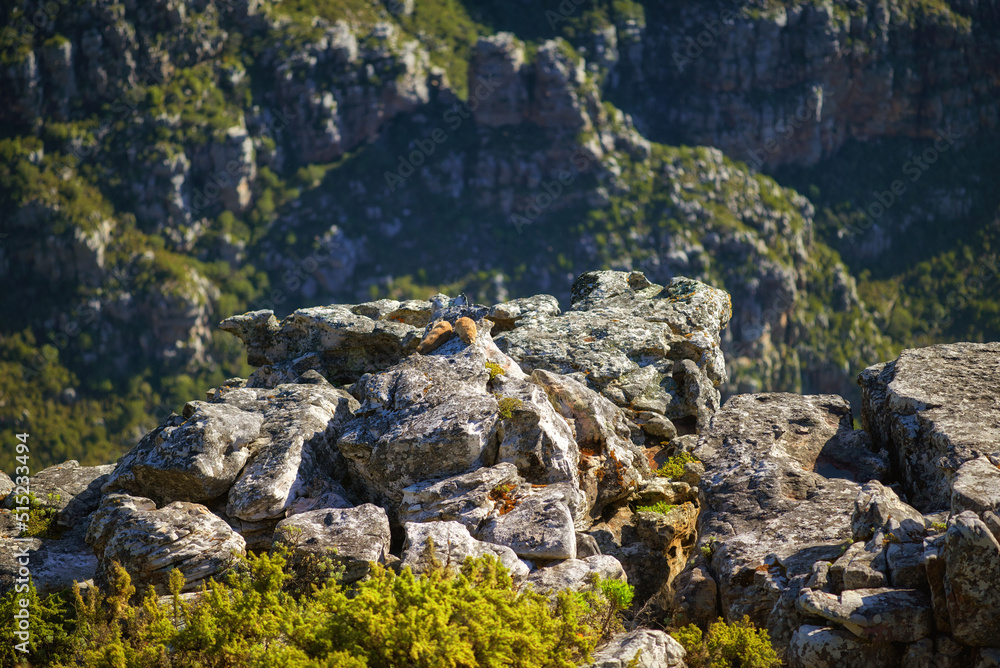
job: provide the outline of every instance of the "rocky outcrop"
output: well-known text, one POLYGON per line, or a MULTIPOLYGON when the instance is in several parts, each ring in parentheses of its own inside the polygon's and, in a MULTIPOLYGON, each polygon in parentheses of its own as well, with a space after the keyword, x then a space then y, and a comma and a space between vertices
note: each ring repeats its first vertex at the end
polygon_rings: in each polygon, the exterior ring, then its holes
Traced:
POLYGON ((683 668, 686 653, 679 643, 665 632, 646 629, 641 629, 614 637, 604 648, 594 654, 590 663, 583 668, 625 668, 630 665, 639 668, 683 668))
POLYGON ((870 367, 859 376, 863 397, 861 420, 877 446, 887 449, 913 506, 925 511, 952 508, 953 484, 958 483, 957 500, 959 504, 994 509, 995 498, 989 484, 1000 461, 1000 410, 995 401, 1000 392, 1000 343, 957 343, 904 351, 895 361, 870 367), (995 466, 982 466, 985 461, 970 463, 981 456, 995 466), (975 481, 983 476, 981 485, 975 481))

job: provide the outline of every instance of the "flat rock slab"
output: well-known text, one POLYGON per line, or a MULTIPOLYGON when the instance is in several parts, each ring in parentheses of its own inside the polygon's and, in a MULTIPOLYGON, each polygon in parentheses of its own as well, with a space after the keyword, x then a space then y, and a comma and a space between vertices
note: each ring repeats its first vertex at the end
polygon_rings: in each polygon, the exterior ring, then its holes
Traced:
POLYGON ((866 640, 882 643, 895 642, 914 642, 930 635, 933 630, 933 615, 929 596, 924 592, 916 590, 882 588, 846 590, 839 596, 819 591, 803 590, 796 603, 802 611, 834 622, 866 640))
POLYGON ((638 629, 631 632, 613 637, 609 643, 593 654, 591 662, 582 668, 624 668, 628 667, 643 668, 685 668, 684 658, 686 653, 680 643, 663 631, 644 629, 638 629), (632 664, 637 654, 639 659, 632 664))
POLYGON ((29 569, 31 581, 41 596, 71 588, 74 582, 83 583, 93 579, 97 571, 98 561, 89 545, 82 539, 82 533, 56 540, 50 539, 43 540, 35 538, 20 540, 9 538, 0 538, 0 593, 6 593, 14 589, 15 585, 27 583, 22 567, 29 569))
POLYGON ((788 665, 792 668, 865 668, 899 666, 901 650, 898 645, 883 643, 871 643, 842 628, 835 628, 812 625, 802 625, 792 634, 787 656, 788 665))
POLYGON ((509 512, 487 520, 474 535, 481 540, 511 548, 520 558, 533 560, 572 559, 576 558, 576 530, 572 514, 565 499, 576 495, 570 485, 550 485, 545 487, 531 490, 529 494, 517 500, 516 504, 509 512))
POLYGON ((502 503, 504 496, 513 497, 524 484, 514 464, 503 462, 491 467, 485 467, 469 473, 438 480, 425 481, 403 489, 403 499, 398 510, 400 522, 457 521, 474 533, 484 521, 497 509, 498 503, 502 503))
POLYGON ((716 414, 694 453, 705 465, 701 488, 705 504, 699 522, 702 545, 711 549, 710 565, 716 575, 726 618, 739 619, 748 614, 757 626, 767 627, 780 647, 800 623, 794 602, 799 590, 786 592, 789 587, 801 587, 801 578, 810 574, 815 561, 836 559, 851 536, 851 517, 860 486, 844 478, 827 478, 814 471, 817 460, 829 443, 838 439, 853 439, 850 406, 841 397, 832 395, 759 394, 734 396, 716 414))
POLYGON ((903 351, 895 361, 870 367, 860 374, 858 379, 862 389, 862 423, 877 445, 888 450, 908 495, 910 503, 923 512, 950 508, 952 501, 951 473, 967 462, 983 455, 1000 456, 1000 351, 1000 342, 987 343, 953 343, 903 351))
MULTIPOLYGON (((77 461, 71 460, 61 464, 46 468, 31 477, 29 483, 31 491, 40 507, 53 508, 58 511, 57 520, 58 524, 65 527, 75 527, 84 521, 98 507, 101 497, 101 487, 116 466, 112 465, 81 467, 77 461)), ((14 508, 15 495, 10 495, 3 504, 5 508, 14 508)))

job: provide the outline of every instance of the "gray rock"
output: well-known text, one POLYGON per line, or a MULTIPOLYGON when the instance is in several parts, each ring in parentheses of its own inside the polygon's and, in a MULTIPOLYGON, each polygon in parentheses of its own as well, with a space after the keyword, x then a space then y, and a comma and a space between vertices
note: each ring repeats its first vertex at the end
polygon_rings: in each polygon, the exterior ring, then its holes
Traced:
POLYGON ((495 323, 492 332, 497 333, 512 330, 519 326, 544 318, 559 316, 561 312, 558 301, 554 296, 542 294, 510 301, 492 306, 489 311, 487 318, 495 323))
MULTIPOLYGON (((607 504, 626 498, 651 474, 644 450, 631 442, 631 434, 624 413, 609 400, 572 378, 537 368, 531 375, 531 381, 542 388, 547 399, 544 404, 552 405, 569 425, 580 453, 579 470, 580 484, 587 496, 592 516, 597 517, 607 504)), ((574 471, 574 480, 579 475, 574 471)))
POLYGON ((951 625, 948 610, 948 603, 945 585, 947 567, 944 556, 945 535, 942 534, 926 538, 923 545, 924 549, 924 565, 931 597, 936 629, 940 632, 948 633, 951 629, 951 625))
POLYGON ((589 534, 577 532, 576 536, 577 554, 577 559, 584 559, 590 556, 594 556, 602 554, 599 546, 595 538, 589 534))
POLYGON ((963 463, 955 473, 952 487, 951 510, 954 515, 967 510, 973 511, 980 515, 988 511, 995 511, 1000 510, 1000 468, 984 455, 963 463))
POLYGON ((878 643, 901 642, 914 642, 926 637, 933 631, 933 616, 929 597, 923 592, 915 590, 881 588, 845 590, 840 596, 805 588, 798 597, 797 605, 806 614, 818 616, 840 625, 864 639, 878 643))
POLYGON ((293 549, 293 562, 308 556, 333 558, 345 567, 343 582, 355 582, 369 573, 370 562, 385 563, 389 548, 390 532, 388 517, 382 508, 368 503, 355 508, 340 509, 328 508, 313 510, 297 514, 278 523, 275 529, 275 546, 286 545, 293 549))
POLYGON ((338 448, 348 460, 353 479, 369 500, 394 510, 402 502, 404 489, 419 482, 462 474, 496 463, 497 430, 500 419, 497 399, 487 391, 488 376, 481 340, 490 336, 484 331, 473 345, 465 346, 456 338, 431 355, 412 355, 387 371, 371 375, 359 390, 364 400, 358 415, 346 428, 338 443, 338 448))
POLYGON ((1000 573, 1000 545, 987 526, 971 511, 966 511, 952 518, 946 534, 942 554, 946 567, 944 585, 952 636, 965 645, 997 647, 1000 642, 1000 573))
MULTIPOLYGON (((81 467, 77 461, 71 460, 61 464, 46 468, 31 477, 29 481, 30 490, 39 506, 58 510, 57 523, 64 527, 75 527, 85 522, 86 518, 99 506, 101 495, 101 488, 116 466, 110 465, 87 467, 81 467)), ((4 507, 12 509, 15 505, 15 498, 12 494, 4 502, 4 507)))
POLYGON ((662 631, 646 629, 639 629, 616 636, 606 645, 592 655, 592 661, 584 668, 625 668, 629 666, 640 668, 686 668, 684 660, 686 653, 683 647, 669 635, 662 631), (639 658, 635 664, 631 663, 637 654, 639 658))
POLYGON ((672 419, 685 419, 703 427, 720 402, 717 386, 725 381, 726 373, 719 345, 721 331, 732 314, 728 294, 690 279, 675 278, 667 288, 652 284, 639 272, 588 272, 579 277, 573 287, 572 310, 556 317, 536 317, 511 331, 498 333, 497 346, 516 360, 526 372, 541 369, 561 374, 585 374, 586 384, 619 406, 658 413, 672 419))
POLYGON ((898 540, 922 540, 924 533, 924 519, 920 512, 901 501, 894 491, 877 481, 870 481, 863 486, 856 500, 851 522, 852 536, 855 541, 867 541, 878 531, 892 534, 898 540))
POLYGON ((113 562, 119 563, 130 575, 138 593, 152 584, 160 594, 168 591, 169 571, 177 567, 185 577, 184 591, 195 591, 210 578, 220 576, 245 553, 245 542, 227 523, 210 512, 205 506, 179 501, 158 509, 150 499, 119 494, 106 495, 93 517, 85 539, 93 548, 98 560, 96 583, 103 588, 109 581, 113 562))
POLYGON ((928 593, 930 591, 924 556, 924 544, 920 543, 890 543, 886 550, 886 558, 889 574, 889 581, 892 587, 907 589, 919 589, 928 593))
POLYGON ((288 508, 318 477, 331 474, 344 475, 345 467, 334 444, 352 417, 359 404, 350 394, 327 385, 288 384, 269 390, 234 389, 217 397, 218 402, 238 404, 249 399, 255 401, 258 410, 265 414, 260 437, 251 445, 255 451, 228 492, 227 514, 251 522, 284 517, 288 508))
POLYGON ((830 567, 830 578, 835 591, 855 589, 870 589, 888 586, 889 582, 885 564, 885 560, 879 537, 867 544, 860 541, 851 544, 843 555, 837 558, 830 567))
POLYGON ((446 522, 435 521, 422 523, 409 522, 404 525, 406 536, 403 548, 402 567, 410 567, 414 573, 425 573, 431 566, 431 556, 443 566, 457 571, 468 557, 476 558, 486 555, 490 555, 497 559, 511 574, 512 578, 517 581, 527 576, 529 569, 510 548, 496 545, 474 539, 463 525, 457 522, 446 522), (433 555, 428 551, 432 541, 434 546, 433 555))
POLYGON ((974 668, 1000 668, 1000 648, 991 647, 980 649, 978 655, 974 668))
POLYGON ((748 614, 757 626, 767 628, 777 647, 785 647, 793 631, 801 624, 801 612, 795 608, 796 586, 804 585, 817 561, 832 561, 841 555, 844 542, 850 539, 851 511, 860 487, 846 478, 826 478, 814 471, 817 459, 832 440, 852 434, 850 407, 842 398, 833 395, 799 396, 786 393, 733 396, 713 418, 694 453, 706 465, 701 488, 704 507, 699 521, 701 546, 711 546, 711 567, 718 585, 723 612, 726 619, 739 619, 748 614))
POLYGON ((472 472, 440 480, 425 481, 403 489, 403 498, 398 511, 400 522, 457 521, 464 525, 470 532, 474 532, 495 509, 500 501, 500 488, 510 486, 506 495, 513 498, 523 493, 524 482, 518 474, 517 469, 512 463, 502 462, 493 467, 482 468, 472 472))
POLYGON ((695 557, 693 564, 678 574, 674 582, 675 594, 674 599, 678 623, 684 625, 693 623, 704 629, 719 618, 718 593, 718 585, 703 554, 698 553, 695 557))
POLYGON ((577 557, 576 530, 573 517, 565 500, 566 494, 573 495, 575 491, 567 485, 550 485, 540 489, 535 489, 518 500, 513 509, 504 514, 487 519, 473 535, 480 540, 511 548, 520 558, 536 560, 573 559, 577 557))
POLYGON ((71 588, 74 582, 84 583, 93 579, 97 570, 98 561, 89 545, 83 539, 82 532, 74 532, 60 539, 41 539, 35 538, 21 539, 4 537, 0 539, 0 592, 6 594, 20 584, 27 584, 29 572, 31 581, 41 596, 71 588))
POLYGON ((0 471, 0 497, 5 497, 13 491, 15 487, 14 481, 4 472, 0 471))
POLYGON ((522 589, 531 588, 542 593, 553 593, 567 589, 579 591, 591 586, 591 577, 596 575, 603 579, 613 579, 627 582, 626 574, 620 562, 610 555, 597 555, 581 559, 569 559, 532 572, 520 585, 522 589))
POLYGON ((151 498, 160 505, 179 500, 201 503, 227 493, 251 455, 251 444, 259 437, 265 417, 260 413, 244 411, 235 406, 194 401, 184 405, 183 416, 172 415, 158 428, 150 432, 120 460, 104 486, 104 491, 122 491, 151 498))
MULTIPOLYGON (((411 306, 402 314, 392 311, 375 319, 362 313, 378 313, 378 306, 368 309, 360 308, 356 314, 350 306, 331 305, 297 310, 279 323, 271 310, 262 310, 231 317, 222 322, 219 327, 241 339, 247 348, 248 362, 255 366, 272 365, 296 359, 307 353, 321 353, 323 364, 318 370, 333 383, 352 382, 365 373, 381 371, 414 351, 424 332, 408 321, 414 322, 411 306)), ((430 302, 424 302, 422 311, 430 317, 430 302)))
POLYGON ((787 660, 790 668, 871 668, 875 666, 888 668, 899 665, 901 651, 898 645, 866 642, 847 630, 804 624, 795 631, 790 640, 788 649, 787 660))
POLYGON ((951 472, 959 470, 963 464, 984 454, 996 453, 1000 435, 1000 409, 994 400, 1000 393, 1000 374, 995 373, 1000 361, 1000 343, 956 343, 903 351, 895 361, 870 367, 858 376, 863 398, 861 421, 877 446, 888 450, 912 505, 924 512, 950 507, 952 499, 951 472))

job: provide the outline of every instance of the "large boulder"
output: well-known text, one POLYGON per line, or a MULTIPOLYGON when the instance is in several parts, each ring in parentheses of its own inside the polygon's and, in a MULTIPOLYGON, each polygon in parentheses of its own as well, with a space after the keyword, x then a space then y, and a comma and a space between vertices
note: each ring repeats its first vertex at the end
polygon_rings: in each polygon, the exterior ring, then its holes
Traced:
POLYGON ((668 634, 662 631, 646 629, 639 629, 613 637, 609 643, 594 653, 591 662, 583 668, 686 668, 684 660, 686 653, 682 646, 668 634))
POLYGON ((245 553, 245 541, 224 521, 199 504, 177 501, 159 509, 151 499, 120 494, 108 494, 93 516, 86 538, 97 556, 98 563, 96 583, 103 587, 108 585, 114 562, 120 564, 130 575, 137 592, 143 592, 148 585, 153 585, 161 595, 168 592, 170 571, 176 567, 185 577, 182 591, 196 591, 210 578, 217 578, 228 569, 245 553))
POLYGON ((275 530, 275 547, 283 545, 291 547, 293 565, 307 558, 330 558, 339 562, 346 569, 341 580, 352 583, 369 573, 370 563, 385 563, 388 555, 391 536, 388 517, 382 508, 369 504, 353 508, 323 508, 300 513, 279 522, 275 530))
MULTIPOLYGON (((97 509, 101 499, 101 488, 116 467, 112 465, 81 467, 75 459, 42 470, 30 477, 28 486, 38 507, 57 510, 56 522, 62 527, 73 528, 85 523, 88 516, 97 509)), ((10 495, 4 500, 3 507, 8 508, 15 508, 17 495, 10 495)))
POLYGON ((727 377, 720 345, 720 333, 732 315, 728 293, 689 279, 677 278, 665 287, 650 283, 641 272, 598 271, 582 274, 573 285, 571 310, 560 315, 546 315, 537 310, 531 317, 511 321, 515 329, 497 334, 497 346, 517 361, 526 373, 539 369, 574 376, 615 403, 630 410, 655 412, 680 423, 687 433, 704 427, 720 402, 719 386, 727 377))
POLYGON ((952 636, 964 645, 1000 647, 1000 544, 987 525, 972 511, 966 511, 952 518, 947 529, 942 556, 945 563, 944 587, 952 636))
MULTIPOLYGON (((888 450, 911 504, 923 512, 951 508, 954 472, 971 460, 987 455, 995 456, 994 464, 1000 463, 1000 411, 994 399, 1000 395, 1000 342, 987 343, 953 343, 903 351, 895 361, 868 367, 858 378, 862 391, 861 423, 878 446, 888 450)), ((965 469, 961 489, 984 487, 973 480, 979 469, 965 469)))
POLYGON ((488 555, 493 557, 507 569, 515 580, 522 580, 528 573, 530 568, 508 547, 500 546, 477 540, 471 536, 466 528, 458 522, 447 522, 433 521, 424 523, 408 522, 404 526, 406 536, 403 547, 402 566, 411 568, 414 573, 423 573, 430 569, 435 562, 446 568, 457 571, 468 557, 477 558, 488 555))
MULTIPOLYGON (((715 415, 708 430, 702 435, 694 454, 705 464, 701 490, 704 507, 699 521, 702 546, 710 553, 709 565, 716 578, 724 617, 731 620, 748 615, 757 626, 767 628, 778 646, 786 646, 794 629, 798 627, 804 614, 794 603, 817 561, 835 561, 851 538, 852 512, 860 488, 856 482, 842 477, 828 478, 816 471, 819 460, 828 454, 839 457, 850 450, 843 442, 862 443, 853 433, 850 406, 840 396, 826 395, 759 394, 734 396, 715 415)), ((690 611, 691 618, 705 617, 705 610, 690 611)))

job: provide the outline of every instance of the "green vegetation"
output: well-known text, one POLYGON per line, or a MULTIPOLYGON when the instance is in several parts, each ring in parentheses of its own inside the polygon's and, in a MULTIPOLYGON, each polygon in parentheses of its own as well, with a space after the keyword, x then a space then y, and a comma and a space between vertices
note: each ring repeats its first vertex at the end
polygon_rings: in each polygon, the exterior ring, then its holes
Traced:
MULTIPOLYGON (((25 530, 21 533, 21 537, 44 538, 57 537, 59 531, 56 523, 58 512, 54 507, 44 505, 35 497, 33 493, 29 493, 28 514, 28 520, 25 530)), ((62 498, 49 492, 47 499, 49 503, 57 502, 62 498)))
POLYGON ((669 504, 663 501, 660 501, 654 504, 642 506, 637 506, 636 510, 640 512, 653 512, 663 514, 667 514, 679 506, 675 504, 669 504))
MULTIPOLYGON (((594 592, 559 592, 553 600, 533 591, 515 593, 509 573, 491 557, 467 560, 457 575, 439 567, 418 578, 405 568, 400 575, 375 564, 368 579, 348 588, 331 579, 302 593, 290 589, 294 584, 283 554, 251 556, 222 583, 211 582, 193 603, 180 596, 183 578, 176 570, 170 575, 171 603, 161 606, 151 588, 136 606, 136 590, 124 569, 117 567, 105 598, 92 589, 84 597, 79 590, 40 598, 31 588, 31 658, 35 665, 140 668, 147 666, 217 668, 276 665, 369 668, 405 666, 436 668, 527 666, 571 668, 586 660, 602 636, 606 636, 619 626, 618 613, 631 604, 632 590, 625 583, 596 581, 594 592)), ((7 633, 0 641, 0 663, 17 666, 16 639, 7 633)), ((0 599, 0 621, 11 629, 17 596, 13 592, 0 599)))
POLYGON ((682 452, 670 458, 655 472, 657 476, 668 478, 670 480, 675 480, 681 477, 684 473, 685 465, 689 463, 701 463, 693 454, 682 452))
POLYGON ((485 363, 485 367, 489 374, 489 380, 492 381, 497 377, 505 374, 504 370, 499 364, 487 361, 485 363))
POLYGON ((721 620, 711 625, 705 634, 695 625, 688 625, 670 633, 684 647, 687 653, 685 660, 689 668, 771 668, 782 664, 771 644, 769 634, 765 629, 756 629, 747 615, 741 620, 728 625, 721 620))
POLYGON ((514 412, 518 410, 522 407, 522 401, 514 397, 502 397, 498 399, 499 413, 502 418, 508 419, 512 417, 514 412))

